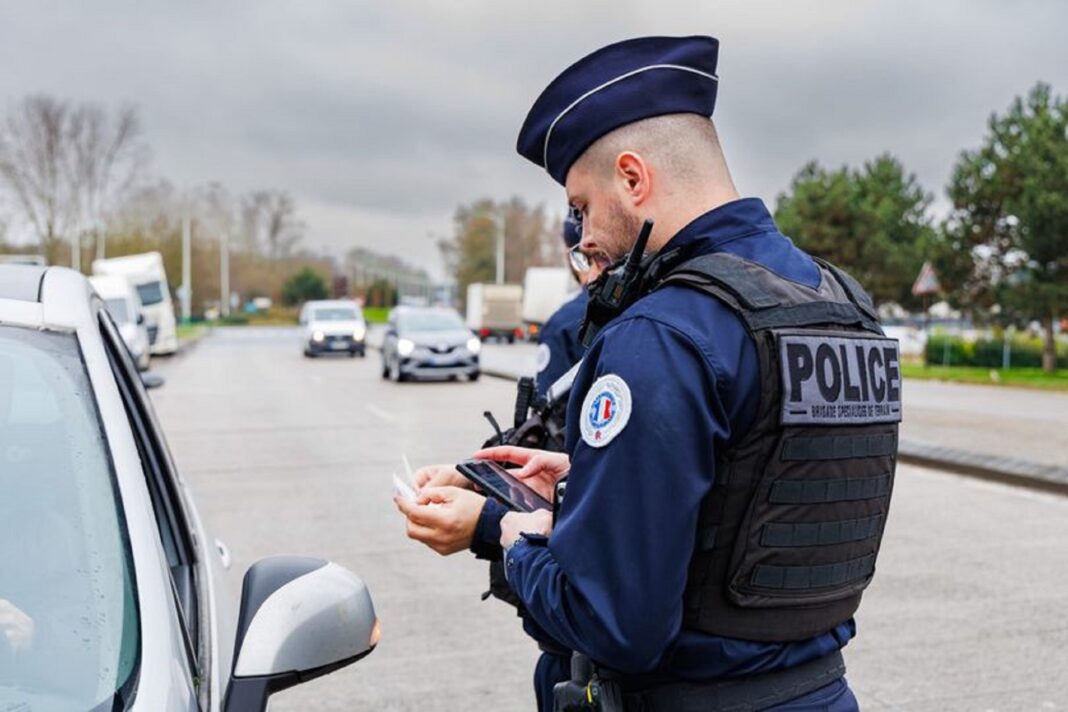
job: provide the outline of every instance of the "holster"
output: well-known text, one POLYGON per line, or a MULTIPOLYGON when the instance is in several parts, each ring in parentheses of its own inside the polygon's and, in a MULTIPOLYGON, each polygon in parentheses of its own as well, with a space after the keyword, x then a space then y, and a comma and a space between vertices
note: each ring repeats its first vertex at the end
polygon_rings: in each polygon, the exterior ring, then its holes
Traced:
POLYGON ((618 682, 600 677, 588 657, 580 653, 574 652, 571 661, 571 679, 554 685, 554 712, 623 712, 623 692, 618 682))

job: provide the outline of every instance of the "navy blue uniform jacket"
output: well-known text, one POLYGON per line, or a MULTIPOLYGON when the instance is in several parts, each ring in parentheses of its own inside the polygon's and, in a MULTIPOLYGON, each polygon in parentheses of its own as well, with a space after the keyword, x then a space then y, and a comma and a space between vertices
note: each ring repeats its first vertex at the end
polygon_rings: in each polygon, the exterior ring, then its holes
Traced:
MULTIPOLYGON (((505 555, 506 576, 540 633, 566 647, 586 653, 599 664, 653 682, 670 679, 705 680, 751 674, 797 665, 840 649, 856 632, 852 620, 808 641, 779 644, 728 639, 682 628, 683 593, 695 539, 699 507, 716 477, 715 457, 744 434, 754 418, 760 387, 755 345, 736 315, 718 300, 687 287, 669 286, 646 295, 606 326, 591 346, 578 373, 568 405, 567 446, 571 461, 567 494, 551 537, 522 537, 505 555), (619 391, 610 407, 590 393, 599 379, 611 375, 624 382, 629 393, 619 391), (629 408, 629 417, 620 429, 618 417, 629 408)), ((820 275, 812 259, 779 232, 761 200, 743 198, 694 219, 668 243, 693 255, 725 250, 763 264, 785 278, 815 287, 820 275)), ((499 535, 499 528, 480 522, 479 536, 499 535)), ((500 517, 500 507, 490 506, 483 516, 500 517)))

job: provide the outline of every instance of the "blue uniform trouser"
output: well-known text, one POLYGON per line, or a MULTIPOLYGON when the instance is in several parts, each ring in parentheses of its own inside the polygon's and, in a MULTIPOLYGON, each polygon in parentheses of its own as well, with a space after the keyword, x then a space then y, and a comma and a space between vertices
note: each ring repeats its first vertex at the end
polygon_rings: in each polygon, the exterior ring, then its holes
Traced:
POLYGON ((564 682, 570 679, 570 657, 552 654, 543 652, 538 661, 535 669, 534 684, 539 712, 553 712, 553 690, 555 683, 564 682))
MULTIPOLYGON (((771 708, 768 712, 859 712, 859 706, 844 677, 792 701, 771 708)), ((535 670, 534 686, 536 692, 539 712, 553 712, 553 685, 570 679, 570 657, 542 653, 535 670)))

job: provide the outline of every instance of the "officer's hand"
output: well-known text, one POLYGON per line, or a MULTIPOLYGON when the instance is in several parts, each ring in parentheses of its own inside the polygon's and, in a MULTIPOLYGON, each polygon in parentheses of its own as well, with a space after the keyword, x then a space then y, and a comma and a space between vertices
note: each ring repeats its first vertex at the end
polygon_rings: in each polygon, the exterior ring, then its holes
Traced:
POLYGON ((568 454, 510 446, 500 446, 482 450, 474 454, 475 458, 510 462, 521 465, 520 469, 511 470, 510 474, 518 478, 547 500, 552 501, 554 484, 568 473, 570 465, 568 454))
POLYGON ((486 498, 470 490, 454 487, 432 487, 422 489, 415 504, 401 497, 394 497, 394 501, 399 510, 407 517, 407 533, 410 538, 422 542, 441 555, 448 555, 467 549, 471 543, 486 498))
POLYGON ((519 538, 522 533, 539 534, 547 536, 552 532, 552 514, 547 510, 539 510, 530 513, 508 512, 501 520, 501 538, 500 543, 503 548, 508 548, 519 538))
POLYGON ((0 632, 7 641, 12 650, 25 649, 31 647, 35 628, 33 619, 26 614, 8 600, 0 598, 0 632))
POLYGON ((440 464, 442 465, 429 465, 418 468, 412 476, 412 484, 417 491, 427 487, 443 487, 448 486, 472 489, 473 483, 457 471, 453 465, 440 464))

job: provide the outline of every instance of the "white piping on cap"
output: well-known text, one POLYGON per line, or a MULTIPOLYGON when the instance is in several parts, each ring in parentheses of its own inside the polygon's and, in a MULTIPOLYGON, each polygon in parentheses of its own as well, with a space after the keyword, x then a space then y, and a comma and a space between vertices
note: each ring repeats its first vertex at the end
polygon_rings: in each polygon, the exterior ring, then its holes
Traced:
POLYGON ((643 67, 630 71, 601 84, 580 96, 564 109, 553 121, 548 128, 543 148, 543 162, 545 169, 549 173, 548 156, 549 144, 552 133, 557 123, 578 104, 592 95, 620 81, 643 72, 655 69, 673 69, 690 72, 718 82, 718 76, 687 66, 671 64, 657 64, 643 67))

